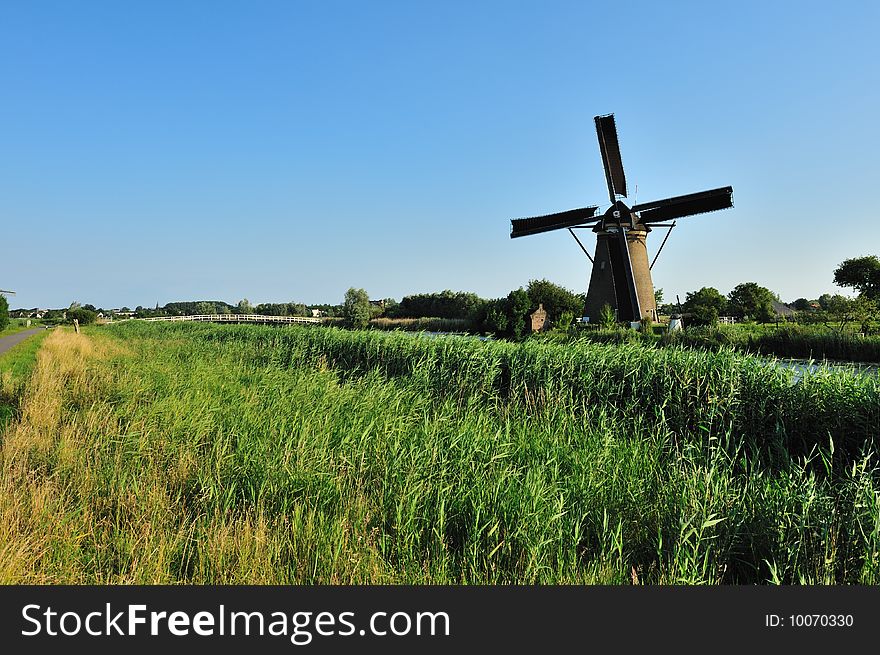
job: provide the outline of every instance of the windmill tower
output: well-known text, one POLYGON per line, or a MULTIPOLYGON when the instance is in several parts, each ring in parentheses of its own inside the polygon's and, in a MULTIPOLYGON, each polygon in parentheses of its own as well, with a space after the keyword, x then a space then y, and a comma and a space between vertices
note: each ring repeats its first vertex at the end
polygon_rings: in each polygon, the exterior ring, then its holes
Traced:
POLYGON ((661 251, 675 223, 674 219, 733 207, 731 186, 629 206, 620 199, 627 196, 626 181, 621 158, 614 115, 595 116, 596 128, 611 204, 607 211, 597 217, 598 205, 537 217, 511 220, 511 238, 567 228, 593 265, 585 307, 585 315, 595 322, 605 304, 616 310, 618 321, 638 321, 644 318, 657 319, 653 285, 650 273, 657 256, 649 265, 646 246, 646 237, 653 227, 665 227, 669 229, 661 245, 661 251), (591 228, 597 237, 594 257, 590 255, 573 230, 591 228))

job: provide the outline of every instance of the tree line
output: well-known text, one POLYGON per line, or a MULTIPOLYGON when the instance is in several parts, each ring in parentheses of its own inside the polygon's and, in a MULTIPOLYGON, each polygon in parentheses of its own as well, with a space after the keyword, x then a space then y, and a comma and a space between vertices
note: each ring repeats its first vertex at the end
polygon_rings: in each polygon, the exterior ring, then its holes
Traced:
POLYGON ((399 303, 390 298, 380 302, 378 306, 369 300, 369 296, 364 289, 352 288, 347 291, 344 299, 342 315, 348 327, 361 329, 367 327, 371 319, 380 316, 391 318, 425 318, 459 319, 469 322, 472 330, 480 333, 519 340, 529 333, 528 316, 542 304, 551 323, 571 324, 576 316, 581 316, 585 301, 585 295, 570 290, 546 280, 530 280, 527 287, 513 290, 503 297, 489 299, 479 297, 476 293, 449 290, 433 293, 423 293, 404 296, 399 303))
MULTIPOLYGON (((833 324, 842 327, 850 323, 859 324, 864 332, 871 332, 871 323, 878 318, 880 295, 880 259, 875 256, 864 256, 845 260, 834 271, 833 280, 838 286, 851 288, 858 293, 853 298, 838 294, 823 294, 815 299, 799 298, 787 304, 796 314, 792 317, 799 322, 833 324)), ((764 323, 776 320, 778 316, 773 303, 780 302, 779 297, 768 289, 753 282, 738 284, 726 297, 713 287, 704 287, 696 291, 688 292, 681 306, 666 304, 662 306, 662 312, 667 314, 682 313, 687 316, 686 322, 696 325, 711 325, 717 323, 720 316, 731 316, 741 320, 748 320, 764 323)))
MULTIPOLYGON (((466 320, 476 332, 519 340, 529 333, 528 316, 542 304, 552 325, 568 326, 583 313, 585 294, 575 292, 545 279, 531 280, 525 288, 520 287, 499 298, 483 298, 472 292, 444 290, 440 292, 406 295, 398 303, 393 297, 373 302, 365 290, 352 287, 347 291, 341 304, 308 305, 297 302, 251 304, 246 298, 233 305, 217 300, 171 302, 161 307, 107 310, 74 302, 66 309, 47 310, 43 318, 49 322, 76 319, 82 324, 93 323, 98 315, 113 316, 115 312, 138 317, 225 314, 254 314, 278 316, 310 316, 316 309, 322 316, 341 317, 350 327, 366 327, 372 318, 441 318, 466 320)), ((833 271, 836 285, 853 289, 858 295, 852 298, 837 294, 824 294, 813 300, 801 298, 789 303, 799 321, 833 323, 840 327, 850 323, 860 324, 864 332, 880 313, 880 258, 870 255, 845 260, 833 271)), ((712 286, 687 293, 683 303, 663 303, 663 289, 655 290, 659 313, 666 315, 684 314, 689 325, 712 325, 723 315, 758 322, 771 322, 779 317, 773 303, 780 302, 779 297, 767 288, 753 282, 743 282, 725 295, 712 286)), ((0 330, 9 323, 8 300, 0 293, 0 330)), ((31 313, 36 310, 16 310, 31 313)))

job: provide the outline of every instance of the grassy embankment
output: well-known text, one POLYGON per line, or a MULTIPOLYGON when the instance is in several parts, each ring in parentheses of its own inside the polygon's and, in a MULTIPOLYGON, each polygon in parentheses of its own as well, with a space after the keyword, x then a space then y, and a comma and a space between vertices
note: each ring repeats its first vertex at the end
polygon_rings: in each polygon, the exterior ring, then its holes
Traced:
POLYGON ((334 329, 129 323, 75 334, 59 330, 46 339, 22 403, 21 420, 7 427, 0 453, 0 580, 7 582, 418 583, 866 583, 880 583, 880 501, 876 449, 880 431, 880 381, 826 372, 794 385, 786 374, 728 350, 712 353, 635 346, 515 344, 377 332, 352 333, 334 329))
MULTIPOLYGON (((0 355, 0 432, 8 421, 12 419, 15 415, 24 391, 25 385, 35 364, 37 352, 47 333, 38 333, 13 347, 0 355)), ((16 329, 9 333, 14 333, 21 330, 16 329)), ((7 336, 5 331, 0 336, 7 336)), ((31 329, 27 327, 22 329, 31 329)))

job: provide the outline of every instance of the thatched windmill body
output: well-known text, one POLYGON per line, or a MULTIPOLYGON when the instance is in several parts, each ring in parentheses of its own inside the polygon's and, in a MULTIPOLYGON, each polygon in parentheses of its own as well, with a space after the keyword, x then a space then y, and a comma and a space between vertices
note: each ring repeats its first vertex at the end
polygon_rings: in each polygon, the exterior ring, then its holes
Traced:
POLYGON ((606 177, 611 205, 603 214, 597 215, 598 205, 542 216, 511 220, 511 238, 567 228, 593 264, 583 316, 595 323, 604 305, 609 305, 616 313, 618 320, 637 321, 643 318, 658 319, 650 270, 658 256, 649 264, 646 246, 646 237, 653 227, 665 227, 669 229, 661 245, 661 250, 675 224, 675 219, 732 207, 732 187, 724 187, 692 194, 628 206, 621 199, 628 195, 613 114, 594 117, 606 177), (589 253, 573 230, 591 228, 597 237, 594 256, 590 257, 589 253))

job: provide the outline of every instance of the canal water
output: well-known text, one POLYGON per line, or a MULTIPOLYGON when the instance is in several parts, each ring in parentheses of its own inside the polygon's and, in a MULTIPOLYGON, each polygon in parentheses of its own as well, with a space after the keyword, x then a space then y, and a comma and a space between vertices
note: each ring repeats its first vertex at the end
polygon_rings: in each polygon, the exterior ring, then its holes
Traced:
POLYGON ((861 376, 876 377, 880 374, 880 364, 874 363, 863 363, 829 360, 818 361, 794 359, 763 359, 768 363, 793 372, 795 382, 799 381, 806 375, 823 370, 842 371, 861 376))

